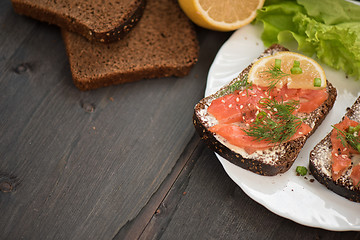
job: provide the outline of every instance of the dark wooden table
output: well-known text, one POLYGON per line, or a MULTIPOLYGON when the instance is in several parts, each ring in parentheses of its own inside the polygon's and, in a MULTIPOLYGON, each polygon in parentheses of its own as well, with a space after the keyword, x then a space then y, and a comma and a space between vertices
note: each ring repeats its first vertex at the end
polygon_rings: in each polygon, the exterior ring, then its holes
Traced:
POLYGON ((1 0, 0 5, 0 208, 0 239, 233 239, 360 239, 360 232, 333 232, 303 226, 274 214, 248 197, 228 176, 215 156, 200 140, 194 130, 191 120, 195 103, 203 97, 208 70, 220 46, 227 40, 231 33, 220 33, 197 28, 200 45, 200 55, 198 63, 187 77, 144 80, 137 82, 86 92, 82 92, 75 88, 72 82, 69 66, 59 28, 15 14, 9 0, 1 0))

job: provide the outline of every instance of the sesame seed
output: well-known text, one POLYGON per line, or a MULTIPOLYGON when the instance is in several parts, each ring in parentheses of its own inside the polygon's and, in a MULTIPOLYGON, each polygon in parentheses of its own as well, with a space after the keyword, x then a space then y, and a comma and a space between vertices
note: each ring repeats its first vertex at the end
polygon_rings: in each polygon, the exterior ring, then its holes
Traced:
POLYGON ((243 105, 240 105, 240 109, 243 109, 243 105))
POLYGON ((232 104, 229 104, 229 108, 233 107, 232 106, 232 104))
POLYGON ((225 100, 223 99, 220 101, 223 103, 225 103, 225 100))
POLYGON ((337 157, 338 157, 338 154, 337 153, 333 154, 337 157))
POLYGON ((241 101, 240 100, 237 96, 236 101, 237 102, 241 101))

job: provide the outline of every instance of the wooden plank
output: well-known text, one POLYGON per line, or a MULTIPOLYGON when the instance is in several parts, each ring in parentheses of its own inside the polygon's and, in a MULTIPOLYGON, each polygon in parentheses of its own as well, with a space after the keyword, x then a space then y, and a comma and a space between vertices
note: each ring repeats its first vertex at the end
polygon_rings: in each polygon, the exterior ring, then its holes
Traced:
MULTIPOLYGON (((20 183, 15 191, 8 193, 0 192, 0 239, 112 239, 125 224, 135 218, 144 207, 174 167, 194 133, 191 118, 194 104, 202 97, 208 69, 218 49, 230 33, 219 34, 198 28, 202 50, 199 62, 188 77, 144 80, 139 82, 101 89, 89 92, 80 92, 73 86, 65 51, 58 28, 17 15, 11 11, 9 3, 6 7, 6 17, 0 19, 0 26, 18 21, 12 37, 24 35, 23 39, 11 41, 10 37, 1 35, 2 48, 9 48, 0 66, 0 133, 0 171, 16 176, 20 183)), ((156 209, 159 202, 155 202, 150 208, 156 209)))
POLYGON ((301 240, 306 239, 360 239, 360 232, 335 232, 303 226, 292 221, 281 217, 274 214, 248 197, 228 176, 215 156, 203 143, 200 143, 188 163, 187 167, 190 171, 183 171, 167 196, 159 206, 158 210, 143 233, 140 239, 257 239, 297 239, 301 240))
MULTIPOLYGON (((116 239, 137 239, 140 235, 142 231, 148 223, 161 202, 180 173, 183 169, 199 140, 197 137, 191 140, 174 167, 171 172, 151 198, 148 203, 135 218, 131 220, 121 228, 115 238, 116 239)), ((207 72, 217 51, 212 50, 217 49, 227 40, 231 33, 217 33, 199 28, 197 28, 201 51, 198 64, 207 64, 201 68, 207 70, 196 73, 195 76, 205 80, 207 76, 207 72), (207 39, 213 39, 210 41, 207 39)), ((200 93, 193 106, 203 97, 203 93, 200 93)), ((188 123, 193 127, 191 123, 191 116, 188 123)), ((191 108, 193 112, 193 107, 191 107, 191 108)), ((203 87, 202 91, 204 91, 203 87)), ((205 88, 205 81, 204 86, 205 88)))
MULTIPOLYGON (((199 143, 200 138, 196 135, 193 137, 175 165, 171 172, 162 183, 158 190, 156 191, 147 204, 139 213, 135 218, 122 227, 118 233, 114 238, 114 240, 127 239, 139 239, 139 238, 154 214, 158 214, 159 210, 158 208, 160 204, 171 189, 173 185, 178 178, 180 173, 184 171, 189 171, 189 164, 187 164, 194 152, 194 150, 199 143)), ((184 176, 185 174, 181 174, 184 176)))
POLYGON ((3 72, 5 67, 10 67, 7 63, 11 56, 16 50, 22 42, 26 41, 26 38, 30 35, 36 33, 32 33, 36 27, 38 23, 34 20, 29 19, 25 17, 15 14, 12 8, 11 2, 10 0, 0 1, 0 54, 0 72, 3 72))

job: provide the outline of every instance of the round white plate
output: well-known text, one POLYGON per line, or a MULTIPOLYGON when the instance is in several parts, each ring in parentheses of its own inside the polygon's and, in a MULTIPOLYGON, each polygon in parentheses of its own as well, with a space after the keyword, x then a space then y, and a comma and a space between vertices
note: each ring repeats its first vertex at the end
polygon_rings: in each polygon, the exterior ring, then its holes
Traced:
MULTIPOLYGON (((354 203, 334 193, 316 181, 310 182, 313 177, 308 175, 306 177, 297 176, 295 170, 296 166, 308 166, 309 153, 313 148, 331 129, 331 125, 340 121, 347 108, 353 104, 360 93, 360 82, 346 76, 344 72, 334 70, 322 64, 328 79, 337 89, 338 96, 334 106, 322 124, 308 140, 292 167, 286 173, 271 177, 261 176, 241 168, 217 155, 225 170, 234 182, 238 184, 247 195, 273 212, 281 216, 292 220, 303 225, 331 230, 343 231, 348 230, 360 230, 360 203, 354 203)), ((256 25, 248 25, 236 31, 220 49, 209 71, 205 95, 207 96, 215 92, 222 86, 228 83, 265 50, 260 37, 262 30, 262 26, 256 25)), ((287 46, 291 51, 296 51, 296 47, 287 46)))

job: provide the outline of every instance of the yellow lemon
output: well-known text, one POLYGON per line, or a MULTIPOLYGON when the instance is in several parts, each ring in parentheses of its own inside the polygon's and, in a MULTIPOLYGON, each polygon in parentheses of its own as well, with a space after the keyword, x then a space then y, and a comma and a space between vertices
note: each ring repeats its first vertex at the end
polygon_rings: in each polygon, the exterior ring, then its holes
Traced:
POLYGON ((323 68, 313 59, 298 53, 285 51, 283 52, 279 52, 273 55, 262 58, 255 62, 249 71, 248 80, 250 82, 257 85, 266 87, 272 85, 277 87, 281 87, 284 85, 291 89, 297 88, 310 89, 321 89, 326 87, 326 77, 323 68))
POLYGON ((235 30, 251 22, 256 16, 256 10, 262 7, 264 3, 264 0, 178 0, 180 6, 187 16, 196 24, 202 27, 213 30, 222 31, 230 31, 235 30))

